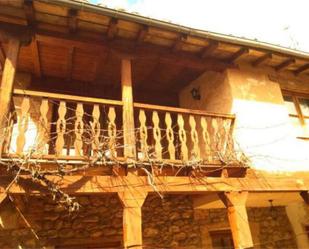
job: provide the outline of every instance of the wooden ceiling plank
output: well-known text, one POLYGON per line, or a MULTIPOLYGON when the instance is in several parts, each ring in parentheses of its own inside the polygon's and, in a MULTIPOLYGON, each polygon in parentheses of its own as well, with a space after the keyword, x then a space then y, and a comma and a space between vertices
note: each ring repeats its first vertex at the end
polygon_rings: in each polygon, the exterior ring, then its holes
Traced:
POLYGON ((95 74, 96 75, 94 81, 98 81, 100 79, 100 75, 102 72, 101 68, 102 69, 101 65, 104 66, 108 63, 109 56, 111 51, 109 49, 106 53, 100 52, 100 54, 98 60, 96 69, 95 74))
POLYGON ((275 70, 279 72, 280 71, 281 71, 286 68, 292 64, 294 64, 296 62, 294 58, 290 58, 286 60, 276 66, 275 65, 275 70))
POLYGON ((294 74, 297 75, 298 75, 304 72, 309 69, 309 63, 308 63, 306 64, 305 64, 294 71, 294 74))
POLYGON ((201 58, 205 58, 211 55, 213 51, 215 51, 217 48, 219 44, 219 43, 220 42, 216 41, 211 40, 209 43, 209 44, 203 51, 201 55, 201 58))
POLYGON ((31 43, 32 59, 33 64, 34 68, 34 72, 37 77, 41 78, 42 75, 41 70, 40 54, 39 49, 38 41, 35 39, 33 39, 31 43))
POLYGON ((264 63, 268 60, 272 59, 272 53, 266 53, 266 54, 260 57, 254 61, 252 62, 252 66, 256 67, 264 63))
POLYGON ((50 44, 56 46, 66 47, 70 47, 74 46, 74 47, 90 52, 97 53, 107 48, 102 44, 97 43, 93 42, 88 42, 77 39, 68 39, 65 37, 48 35, 41 33, 36 33, 35 37, 38 41, 46 44, 50 44))
MULTIPOLYGON (((209 58, 201 59, 195 56, 182 53, 177 55, 169 53, 154 45, 144 44, 144 47, 139 47, 133 51, 129 50, 133 57, 143 58, 148 59, 146 58, 160 57, 160 62, 167 64, 174 65, 184 66, 190 68, 195 68, 199 70, 205 70, 207 69, 217 71, 221 71, 225 68, 233 66, 229 63, 214 59, 209 58)), ((119 51, 119 46, 113 42, 111 43, 101 43, 92 42, 92 43, 80 40, 81 39, 72 39, 68 37, 44 35, 43 33, 37 33, 35 36, 38 41, 43 42, 47 44, 52 44, 53 46, 72 47, 79 48, 88 52, 91 53, 91 52, 96 54, 101 51, 105 51, 109 49, 116 52, 119 51)), ((122 47, 130 47, 130 41, 123 41, 122 47)))
POLYGON ((226 60, 231 63, 232 63, 236 61, 238 59, 244 55, 248 54, 249 53, 249 49, 244 47, 242 47, 229 58, 226 60))
POLYGON ((24 3, 24 9, 28 25, 31 26, 33 26, 35 23, 35 17, 33 4, 33 0, 25 0, 24 3))
POLYGON ((107 32, 107 35, 108 39, 112 40, 115 36, 117 32, 117 26, 118 20, 114 18, 111 18, 107 32))
POLYGON ((74 47, 70 47, 72 48, 69 48, 67 58, 67 78, 66 76, 67 81, 71 81, 72 77, 73 60, 74 52, 74 47))
POLYGON ((69 30, 71 33, 75 33, 77 29, 77 18, 78 10, 76 9, 69 9, 68 14, 68 22, 69 30))
POLYGON ((139 45, 140 44, 144 42, 148 34, 149 30, 149 28, 146 25, 142 26, 142 27, 138 33, 136 41, 139 45))

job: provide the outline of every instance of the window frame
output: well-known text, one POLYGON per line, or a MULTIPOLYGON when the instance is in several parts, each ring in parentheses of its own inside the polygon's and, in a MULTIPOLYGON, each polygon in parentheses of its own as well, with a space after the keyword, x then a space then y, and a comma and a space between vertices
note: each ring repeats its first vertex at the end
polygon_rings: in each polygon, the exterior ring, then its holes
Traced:
POLYGON ((308 140, 309 140, 309 134, 305 134, 306 132, 306 119, 309 120, 309 116, 303 114, 300 103, 299 99, 301 98, 309 100, 309 93, 305 93, 297 91, 293 91, 284 89, 282 89, 282 94, 283 98, 286 96, 291 97, 293 103, 297 114, 293 114, 289 113, 289 117, 298 118, 299 121, 305 135, 297 136, 297 138, 308 140))

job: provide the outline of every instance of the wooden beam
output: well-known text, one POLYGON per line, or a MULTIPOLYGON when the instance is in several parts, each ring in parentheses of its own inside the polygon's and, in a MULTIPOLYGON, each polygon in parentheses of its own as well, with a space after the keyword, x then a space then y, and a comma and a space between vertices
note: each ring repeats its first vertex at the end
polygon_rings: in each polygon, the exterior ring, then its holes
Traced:
POLYGON ((210 42, 209 40, 209 45, 205 48, 201 54, 201 58, 205 58, 210 56, 212 53, 212 52, 216 50, 219 44, 219 43, 220 42, 211 40, 210 42))
POLYGON ((244 55, 248 54, 249 53, 249 49, 247 48, 241 48, 236 52, 231 56, 231 57, 227 59, 227 62, 232 63, 236 61, 238 59, 244 55))
POLYGON ((122 91, 123 113, 123 126, 124 148, 124 154, 125 158, 134 159, 136 156, 136 148, 135 133, 134 118, 133 97, 132 82, 132 78, 131 59, 122 59, 121 64, 121 79, 122 91))
POLYGON ((117 26, 118 20, 115 18, 111 18, 107 32, 107 37, 109 40, 113 39, 117 32, 117 26))
POLYGON ((12 38, 9 42, 8 47, 8 51, 7 56, 5 60, 1 83, 0 88, 0 157, 2 150, 2 138, 4 134, 1 133, 5 130, 3 129, 7 124, 7 116, 10 110, 11 99, 12 97, 13 87, 17 66, 17 62, 19 53, 20 45, 20 40, 12 38))
POLYGON ((300 67, 293 72, 295 73, 293 74, 298 75, 304 72, 309 69, 309 63, 307 64, 306 64, 300 67))
POLYGON ((275 65, 275 70, 279 72, 280 71, 281 71, 291 65, 295 63, 295 59, 294 58, 290 58, 286 60, 276 66, 275 65))
MULTIPOLYGON (((150 184, 147 177, 131 175, 129 176, 106 176, 96 175, 95 177, 82 175, 73 175, 71 176, 64 176, 63 178, 55 176, 48 176, 48 179, 59 182, 61 189, 69 194, 82 194, 111 193, 122 192, 131 187, 141 191, 152 192, 158 191, 166 193, 196 193, 200 194, 210 192, 231 192, 235 191, 262 192, 293 192, 298 193, 302 191, 308 191, 309 187, 309 176, 295 177, 272 177, 250 178, 239 178, 203 177, 199 178, 186 177, 158 176, 153 178, 153 183, 156 187, 156 190, 150 184)), ((30 176, 20 176, 19 181, 10 187, 10 193, 15 194, 25 194, 23 193, 36 194, 45 189, 42 185, 33 183, 30 176)), ((4 193, 6 188, 12 181, 12 176, 8 176, 0 175, 0 193, 4 193)))
POLYGON ((133 248, 141 249, 143 248, 142 243, 142 206, 147 196, 147 192, 141 191, 136 191, 134 188, 130 188, 124 192, 118 192, 119 198, 123 206, 123 241, 125 249, 135 247, 133 248))
POLYGON ((33 39, 31 43, 32 59, 33 64, 34 68, 34 72, 35 76, 41 78, 42 75, 41 70, 40 54, 39 49, 38 43, 36 39, 33 39))
POLYGON ((69 9, 68 14, 68 24, 70 33, 75 33, 77 29, 77 14, 78 10, 76 9, 69 9))
POLYGON ((172 47, 171 51, 174 52, 176 52, 182 49, 182 47, 184 44, 184 43, 187 39, 187 35, 180 35, 176 40, 172 47))
POLYGON ((136 41, 138 45, 139 44, 143 43, 146 38, 149 31, 149 28, 145 25, 143 26, 142 27, 138 33, 136 41))
POLYGON ((33 5, 33 0, 25 0, 24 3, 24 9, 28 25, 29 26, 33 27, 35 24, 35 17, 33 5))
POLYGON ((219 196, 222 201, 226 207, 228 212, 228 217, 232 234, 234 246, 235 249, 253 248, 253 242, 249 224, 246 208, 246 204, 248 192, 228 192, 224 193, 220 193, 219 196))
POLYGON ((8 43, 11 39, 19 40, 20 44, 26 46, 30 44, 32 39, 32 29, 28 27, 17 25, 13 24, 3 23, 0 22, 0 42, 8 43))
POLYGON ((73 61, 74 51, 74 47, 70 47, 72 48, 69 48, 67 58, 67 78, 66 76, 67 81, 70 81, 72 78, 72 73, 73 61))
POLYGON ((254 61, 252 62, 252 66, 256 67, 262 64, 263 63, 264 63, 268 60, 272 59, 272 54, 270 53, 266 53, 266 54, 260 57, 254 61))

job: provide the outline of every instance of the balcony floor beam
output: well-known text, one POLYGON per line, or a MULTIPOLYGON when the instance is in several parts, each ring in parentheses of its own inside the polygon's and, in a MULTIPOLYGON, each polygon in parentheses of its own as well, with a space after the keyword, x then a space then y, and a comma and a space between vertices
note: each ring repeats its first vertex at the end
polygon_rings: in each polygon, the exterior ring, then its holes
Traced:
MULTIPOLYGON (((93 176, 75 175, 73 176, 65 176, 62 178, 54 176, 47 177, 52 181, 61 182, 61 188, 68 193, 73 194, 117 193, 122 192, 128 187, 132 187, 138 190, 150 192, 154 192, 158 191, 168 193, 195 193, 200 194, 208 192, 226 192, 237 191, 260 192, 273 192, 275 191, 300 193, 302 191, 308 191, 309 187, 309 176, 295 177, 273 177, 269 178, 265 177, 257 179, 247 178, 237 178, 203 177, 197 178, 177 176, 178 177, 168 176, 162 176, 154 177, 154 181, 151 186, 146 176, 137 176, 133 175, 123 176, 93 176), (298 182, 302 182, 301 186, 298 182), (153 186, 157 187, 154 190, 153 186)), ((35 184, 31 181, 30 176, 20 176, 18 183, 14 183, 10 189, 10 193, 15 194, 33 193, 34 194, 46 190, 41 184, 35 184)), ((0 176, 0 193, 5 192, 5 189, 12 180, 12 176, 0 176)))

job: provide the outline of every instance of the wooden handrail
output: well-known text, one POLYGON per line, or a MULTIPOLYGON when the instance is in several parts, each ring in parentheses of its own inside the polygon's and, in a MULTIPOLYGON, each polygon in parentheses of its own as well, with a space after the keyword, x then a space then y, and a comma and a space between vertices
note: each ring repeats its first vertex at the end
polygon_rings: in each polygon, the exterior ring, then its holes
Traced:
POLYGON ((137 108, 144 109, 161 111, 168 112, 180 113, 187 114, 199 115, 203 116, 216 117, 231 119, 235 119, 235 115, 231 114, 226 114, 212 113, 201 110, 188 109, 184 108, 174 107, 164 106, 148 104, 140 103, 134 103, 134 107, 137 108))
POLYGON ((36 97, 44 97, 54 99, 60 99, 78 102, 85 102, 90 103, 103 104, 117 106, 121 106, 123 105, 122 101, 97 98, 89 97, 85 97, 73 95, 62 94, 45 92, 35 91, 30 90, 14 89, 14 94, 20 95, 24 95, 36 97))

